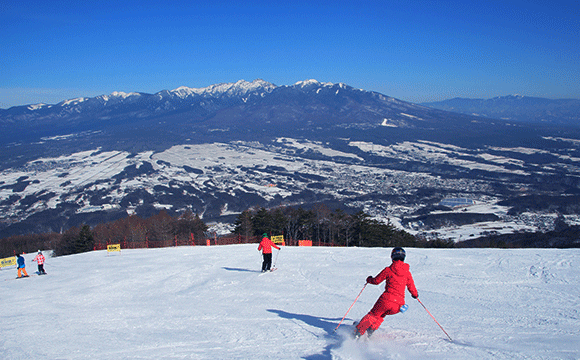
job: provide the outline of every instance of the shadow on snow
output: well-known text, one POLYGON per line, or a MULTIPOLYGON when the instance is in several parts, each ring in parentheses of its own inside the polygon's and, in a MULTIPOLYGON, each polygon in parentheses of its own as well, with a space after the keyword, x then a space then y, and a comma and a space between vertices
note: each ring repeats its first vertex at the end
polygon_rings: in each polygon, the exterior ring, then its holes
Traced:
POLYGON ((257 270, 253 270, 249 269, 239 268, 223 267, 223 269, 230 271, 247 272, 254 272, 259 273, 262 271, 257 270))
MULTIPOLYGON (((291 313, 280 310, 272 309, 267 309, 267 311, 276 314, 282 318, 291 320, 296 323, 301 322, 314 327, 321 329, 325 331, 324 338, 328 341, 328 345, 325 347, 323 352, 319 354, 315 354, 302 358, 306 360, 327 360, 332 359, 331 350, 338 345, 340 345, 340 337, 334 330, 342 318, 324 318, 308 315, 291 313)), ((307 331, 317 337, 321 337, 319 335, 312 332, 311 330, 305 329, 307 331)))

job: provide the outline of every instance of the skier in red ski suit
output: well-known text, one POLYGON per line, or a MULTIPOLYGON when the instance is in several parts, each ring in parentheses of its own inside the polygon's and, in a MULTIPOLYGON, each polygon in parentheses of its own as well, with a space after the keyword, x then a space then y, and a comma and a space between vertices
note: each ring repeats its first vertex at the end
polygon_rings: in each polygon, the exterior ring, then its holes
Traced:
POLYGON ((380 327, 386 315, 392 315, 400 312, 401 306, 405 305, 405 290, 408 289, 414 299, 418 298, 418 293, 412 276, 409 270, 410 266, 404 262, 405 256, 405 250, 399 247, 395 247, 391 253, 392 264, 384 269, 375 277, 369 276, 366 283, 377 285, 384 281, 386 282, 384 291, 368 314, 364 316, 356 326, 355 337, 361 337, 368 329, 369 335, 380 327))
POLYGON ((276 248, 276 249, 280 250, 280 248, 276 245, 267 237, 267 233, 263 233, 263 238, 259 245, 258 251, 262 251, 263 255, 262 272, 269 271, 271 267, 272 259, 272 247, 276 248))

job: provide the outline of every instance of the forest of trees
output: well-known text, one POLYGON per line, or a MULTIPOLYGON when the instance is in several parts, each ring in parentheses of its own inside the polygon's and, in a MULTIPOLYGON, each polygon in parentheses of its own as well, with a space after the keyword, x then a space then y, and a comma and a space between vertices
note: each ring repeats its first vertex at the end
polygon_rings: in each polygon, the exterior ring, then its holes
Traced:
POLYGON ((236 218, 234 234, 219 236, 208 233, 208 226, 195 214, 189 211, 173 217, 163 210, 147 219, 134 215, 110 222, 100 224, 92 228, 87 225, 71 228, 61 234, 56 233, 21 235, 0 239, 0 258, 12 256, 17 253, 51 249, 55 256, 72 254, 106 248, 110 244, 121 244, 122 248, 162 247, 184 245, 205 245, 207 240, 211 238, 214 244, 222 244, 259 242, 262 234, 267 232, 270 236, 283 235, 287 246, 297 245, 299 240, 311 240, 315 246, 404 247, 580 247, 580 226, 567 226, 563 220, 558 221, 555 230, 547 233, 521 233, 490 236, 457 243, 451 240, 434 239, 428 240, 410 234, 393 226, 374 219, 364 212, 349 214, 339 209, 333 210, 323 204, 319 204, 308 210, 299 207, 255 208, 244 211, 236 218))
POLYGON ((61 234, 56 233, 23 235, 0 239, 0 258, 12 256, 16 253, 34 252, 40 249, 53 249, 55 256, 65 255, 89 251, 96 249, 106 249, 107 244, 121 244, 123 248, 163 247, 167 246, 200 244, 205 241, 207 226, 197 215, 188 211, 176 217, 171 216, 164 210, 146 220, 135 215, 114 221, 100 224, 91 229, 87 224, 79 227, 73 227, 61 234))
POLYGON ((258 236, 265 232, 271 235, 283 235, 288 245, 295 245, 300 240, 312 240, 314 245, 323 246, 332 245, 341 246, 380 247, 403 246, 416 246, 425 244, 412 235, 404 231, 396 229, 393 225, 371 219, 369 215, 361 212, 351 215, 339 209, 332 210, 323 204, 318 204, 308 211, 302 208, 286 207, 281 207, 270 209, 263 208, 246 210, 239 215, 235 223, 235 233, 244 236, 258 236))
POLYGON ((312 240, 314 246, 358 246, 365 247, 420 246, 451 247, 454 243, 443 241, 423 241, 404 231, 372 219, 367 214, 360 212, 351 215, 341 210, 332 210, 321 203, 310 210, 291 207, 281 207, 270 209, 261 208, 246 210, 236 218, 234 234, 219 236, 207 233, 208 227, 197 215, 189 212, 173 217, 163 210, 150 218, 144 219, 134 215, 118 220, 100 224, 91 229, 88 225, 71 228, 61 234, 56 233, 23 235, 0 239, 0 257, 12 256, 16 253, 34 252, 40 249, 52 249, 57 256, 89 251, 96 249, 106 249, 107 244, 121 244, 122 248, 162 247, 168 246, 206 244, 206 239, 211 238, 215 244, 223 244, 245 242, 259 242, 261 233, 267 232, 270 236, 283 235, 287 245, 296 245, 299 240, 312 240))

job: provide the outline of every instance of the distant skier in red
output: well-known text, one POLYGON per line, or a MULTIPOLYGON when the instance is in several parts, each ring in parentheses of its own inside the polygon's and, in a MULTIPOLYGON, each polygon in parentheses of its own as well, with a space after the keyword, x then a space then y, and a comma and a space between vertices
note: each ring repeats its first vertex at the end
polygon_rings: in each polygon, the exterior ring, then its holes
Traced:
POLYGON ((391 253, 392 264, 384 269, 375 277, 369 276, 366 281, 371 284, 377 285, 384 281, 386 282, 384 291, 368 314, 363 317, 360 322, 356 325, 355 336, 357 338, 363 335, 368 331, 370 335, 380 327, 386 315, 393 315, 399 313, 403 305, 405 305, 405 290, 408 289, 414 299, 418 298, 418 293, 412 276, 410 272, 410 266, 404 262, 406 254, 404 249, 396 246, 391 253))
POLYGON ((263 257, 262 272, 269 271, 271 267, 272 261, 272 247, 276 248, 276 249, 280 250, 280 248, 276 245, 267 237, 267 233, 263 233, 263 238, 258 247, 258 251, 262 251, 263 257))

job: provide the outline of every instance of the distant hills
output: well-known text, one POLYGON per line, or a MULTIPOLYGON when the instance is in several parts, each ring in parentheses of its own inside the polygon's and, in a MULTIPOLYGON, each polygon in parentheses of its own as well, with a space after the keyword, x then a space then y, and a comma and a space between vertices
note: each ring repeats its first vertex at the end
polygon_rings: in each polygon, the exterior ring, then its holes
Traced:
POLYGON ((437 109, 482 117, 527 123, 573 126, 577 127, 580 126, 580 99, 551 99, 513 95, 486 99, 477 99, 457 98, 436 102, 422 103, 422 105, 437 109))

